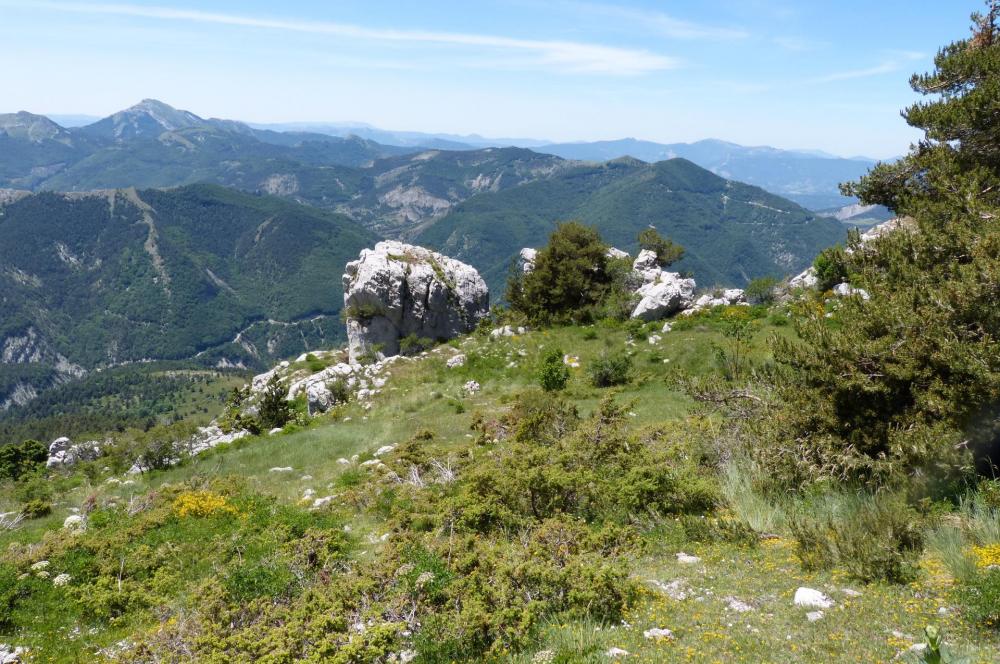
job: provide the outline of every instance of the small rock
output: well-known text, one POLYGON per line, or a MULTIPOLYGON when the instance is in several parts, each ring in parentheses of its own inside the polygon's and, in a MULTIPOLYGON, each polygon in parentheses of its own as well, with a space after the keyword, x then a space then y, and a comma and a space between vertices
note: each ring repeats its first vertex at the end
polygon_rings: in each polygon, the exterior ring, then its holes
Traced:
POLYGON ((684 552, 680 552, 676 554, 677 561, 682 564, 695 564, 701 562, 701 558, 697 556, 691 555, 684 552))
POLYGON ((269 472, 292 472, 294 468, 290 467, 273 467, 269 469, 269 472))
POLYGON ((854 598, 859 597, 863 594, 862 593, 853 589, 849 588, 840 589, 844 595, 854 598))
POLYGON ((606 656, 611 658, 626 657, 629 655, 628 651, 621 648, 615 647, 610 647, 605 653, 606 656))
POLYGON ((646 639, 673 639, 673 634, 670 629, 662 628, 652 628, 644 631, 643 634, 646 639))
POLYGON ((793 601, 796 606, 812 608, 824 609, 832 607, 835 603, 827 595, 817 590, 805 587, 801 587, 796 590, 793 601))
POLYGON ((726 597, 728 608, 737 612, 748 612, 753 610, 753 607, 749 604, 735 597, 726 597))
POLYGON ((391 452, 395 449, 395 445, 386 445, 377 449, 374 454, 375 458, 391 452))
POLYGON ((85 529, 87 523, 82 515, 74 514, 67 517, 64 521, 63 528, 74 531, 81 531, 85 529))
POLYGON ((651 580, 651 584, 657 589, 669 596, 672 599, 680 601, 686 599, 689 595, 689 589, 686 582, 682 579, 676 579, 668 583, 666 583, 656 580, 651 580))
POLYGON ((275 435, 282 432, 284 430, 280 427, 275 427, 269 431, 269 435, 275 435))
POLYGON ((815 622, 821 619, 824 615, 823 611, 818 610, 816 611, 809 612, 805 615, 810 622, 815 622))
POLYGON ((480 384, 474 380, 470 380, 463 386, 464 390, 470 394, 477 393, 481 388, 480 384))
POLYGON ((447 368, 456 368, 464 366, 466 361, 466 357, 463 353, 452 357, 446 361, 447 368))

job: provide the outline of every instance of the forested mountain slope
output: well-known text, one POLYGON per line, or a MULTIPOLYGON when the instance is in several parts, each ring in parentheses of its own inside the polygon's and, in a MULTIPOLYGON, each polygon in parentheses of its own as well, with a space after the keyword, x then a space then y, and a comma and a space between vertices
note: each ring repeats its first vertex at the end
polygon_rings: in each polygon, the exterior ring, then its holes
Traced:
POLYGON ((755 277, 765 275, 782 276, 805 268, 820 250, 843 239, 843 225, 832 219, 817 218, 796 204, 754 187, 722 178, 682 158, 651 164, 629 158, 598 165, 580 165, 547 179, 499 192, 478 195, 466 201, 418 235, 415 240, 479 267, 492 287, 499 286, 520 247, 542 245, 558 221, 576 219, 596 227, 608 242, 623 249, 635 250, 637 232, 651 225, 685 247, 688 253, 678 268, 691 271, 701 285, 742 284, 755 277))
POLYGON ((340 339, 343 331, 338 316, 342 304, 341 275, 343 265, 376 238, 347 218, 275 198, 255 196, 203 184, 169 191, 128 189, 86 194, 42 193, 23 197, 0 208, 0 297, 5 311, 0 327, 3 366, 0 403, 23 401, 41 388, 102 366, 156 359, 196 359, 205 364, 242 364, 253 366, 340 339))

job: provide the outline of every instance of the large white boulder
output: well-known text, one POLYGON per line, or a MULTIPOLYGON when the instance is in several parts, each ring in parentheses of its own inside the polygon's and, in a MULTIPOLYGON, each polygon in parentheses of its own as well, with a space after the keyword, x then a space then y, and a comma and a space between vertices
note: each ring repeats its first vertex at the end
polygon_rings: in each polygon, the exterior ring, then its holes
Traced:
POLYGON ((347 263, 343 277, 345 310, 347 314, 347 332, 351 362, 370 352, 382 358, 399 354, 399 340, 411 334, 436 340, 448 339, 474 330, 479 320, 488 314, 489 294, 485 282, 473 267, 425 248, 394 241, 382 241, 372 249, 363 250, 358 260, 347 263))
POLYGON ((683 278, 677 273, 668 272, 659 270, 659 274, 652 280, 646 281, 637 289, 636 294, 640 299, 630 317, 650 321, 662 319, 686 308, 691 304, 696 286, 694 279, 683 278))

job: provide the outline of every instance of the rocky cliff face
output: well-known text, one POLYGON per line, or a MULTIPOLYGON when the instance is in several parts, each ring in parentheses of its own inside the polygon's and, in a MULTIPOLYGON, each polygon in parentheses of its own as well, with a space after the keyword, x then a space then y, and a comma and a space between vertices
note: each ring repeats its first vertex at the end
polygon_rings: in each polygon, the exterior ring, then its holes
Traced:
POLYGON ((470 266, 427 249, 394 241, 377 243, 374 249, 363 249, 358 260, 348 263, 343 277, 344 297, 350 357, 352 362, 367 354, 373 354, 381 358, 399 354, 400 340, 410 335, 437 340, 447 339, 472 331, 489 310, 489 293, 485 283, 476 270, 470 266))

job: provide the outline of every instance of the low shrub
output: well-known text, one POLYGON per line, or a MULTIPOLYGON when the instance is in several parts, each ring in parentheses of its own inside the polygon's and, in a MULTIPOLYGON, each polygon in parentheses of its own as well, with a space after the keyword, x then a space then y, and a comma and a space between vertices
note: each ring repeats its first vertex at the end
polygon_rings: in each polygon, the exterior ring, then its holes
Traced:
POLYGON ((994 629, 1000 629, 1000 569, 995 568, 983 570, 967 583, 960 586, 958 593, 959 598, 966 610, 968 616, 974 621, 984 626, 994 629))
POLYGON ((595 387, 602 388, 627 384, 630 380, 630 376, 632 368, 632 359, 623 353, 611 354, 604 353, 600 358, 593 361, 588 368, 591 384, 595 387))
POLYGON ((20 510, 26 519, 34 519, 49 515, 52 510, 52 505, 47 501, 37 499, 33 499, 25 503, 21 506, 20 510))
POLYGON ((924 541, 921 519, 918 513, 900 498, 895 496, 853 497, 829 496, 823 499, 806 502, 793 512, 789 520, 789 528, 796 541, 796 554, 805 570, 827 569, 835 565, 843 567, 851 577, 863 582, 884 581, 895 583, 905 583, 915 578, 924 541))
POLYGON ((545 353, 538 371, 538 380, 543 390, 550 392, 564 389, 570 377, 569 369, 565 364, 563 360, 563 353, 561 349, 551 349, 545 353))
POLYGON ((414 356, 432 348, 435 346, 435 340, 425 337, 418 337, 416 334, 412 333, 400 340, 399 344, 400 350, 400 354, 406 356, 414 356))

